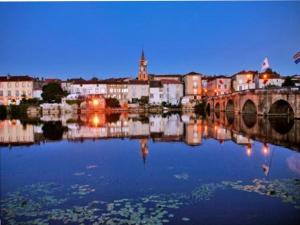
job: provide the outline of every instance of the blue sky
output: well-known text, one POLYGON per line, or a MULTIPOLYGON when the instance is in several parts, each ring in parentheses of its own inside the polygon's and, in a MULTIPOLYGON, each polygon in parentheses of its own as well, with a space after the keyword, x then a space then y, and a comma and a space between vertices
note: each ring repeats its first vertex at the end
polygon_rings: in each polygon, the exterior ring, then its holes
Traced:
POLYGON ((243 69, 259 70, 264 57, 268 57, 272 68, 284 75, 300 73, 300 64, 296 65, 291 57, 300 49, 300 2, 130 2, 126 3, 114 2, 86 2, 76 3, 0 3, 0 74, 26 74, 39 76, 64 78, 81 76, 87 78, 94 76, 101 78, 113 76, 136 76, 138 69, 138 61, 143 47, 149 63, 148 69, 150 73, 184 73, 195 71, 210 75, 217 74, 226 74, 230 75, 243 69))

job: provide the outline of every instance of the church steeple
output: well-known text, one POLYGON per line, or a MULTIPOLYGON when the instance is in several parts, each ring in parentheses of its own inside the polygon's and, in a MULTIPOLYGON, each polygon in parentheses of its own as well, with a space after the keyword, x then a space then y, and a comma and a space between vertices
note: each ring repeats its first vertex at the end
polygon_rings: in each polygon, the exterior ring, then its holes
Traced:
POLYGON ((139 71, 138 76, 138 80, 141 80, 148 81, 147 63, 147 61, 144 54, 144 50, 142 50, 141 58, 140 60, 139 71))
POLYGON ((146 159, 148 155, 149 151, 148 153, 148 140, 146 139, 140 139, 140 148, 142 156, 142 158, 145 166, 146 162, 146 159))
POLYGON ((144 51, 142 48, 141 61, 144 60, 145 60, 144 51))

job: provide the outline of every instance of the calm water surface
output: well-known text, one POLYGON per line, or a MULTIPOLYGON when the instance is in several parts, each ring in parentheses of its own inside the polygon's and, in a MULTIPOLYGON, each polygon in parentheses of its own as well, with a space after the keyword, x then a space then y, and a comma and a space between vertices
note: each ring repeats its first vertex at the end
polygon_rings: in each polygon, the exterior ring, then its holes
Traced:
POLYGON ((95 114, 79 118, 43 119, 52 121, 24 125, 18 120, 6 120, 0 122, 1 162, 1 224, 163 224, 284 224, 300 224, 300 121, 284 118, 263 118, 241 117, 226 115, 213 115, 204 119, 194 114, 146 115, 99 115, 95 114))

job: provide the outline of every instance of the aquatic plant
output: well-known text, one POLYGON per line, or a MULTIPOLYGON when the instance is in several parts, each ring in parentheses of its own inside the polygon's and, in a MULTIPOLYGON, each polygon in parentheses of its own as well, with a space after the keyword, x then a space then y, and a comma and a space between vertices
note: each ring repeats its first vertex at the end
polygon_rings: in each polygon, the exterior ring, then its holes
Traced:
MULTIPOLYGON (((171 224, 176 217, 175 211, 184 205, 187 206, 198 202, 211 200, 217 191, 228 189, 251 192, 266 196, 279 198, 283 202, 291 204, 298 210, 300 207, 300 179, 289 179, 273 180, 255 179, 249 183, 241 181, 225 181, 218 183, 205 183, 200 185, 189 192, 181 193, 157 194, 148 195, 137 198, 131 199, 126 198, 113 200, 109 202, 99 199, 91 201, 87 196, 96 191, 93 187, 87 184, 76 184, 69 186, 64 186, 51 183, 39 183, 26 186, 13 192, 8 193, 1 201, 1 208, 0 215, 6 224, 30 225, 35 224, 43 225, 55 223, 64 224, 90 224, 94 225, 101 224, 140 224, 159 225, 169 223, 171 224), (80 205, 76 205, 75 202, 80 202, 80 205)), ((184 222, 188 223, 193 220, 187 217, 176 218, 184 222)))

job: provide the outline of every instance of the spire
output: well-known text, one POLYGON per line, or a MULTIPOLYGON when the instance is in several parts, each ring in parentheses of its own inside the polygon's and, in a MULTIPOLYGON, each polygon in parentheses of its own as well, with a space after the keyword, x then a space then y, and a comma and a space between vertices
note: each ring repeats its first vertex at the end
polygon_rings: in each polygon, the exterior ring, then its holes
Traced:
POLYGON ((142 48, 141 60, 145 60, 144 51, 142 48))

